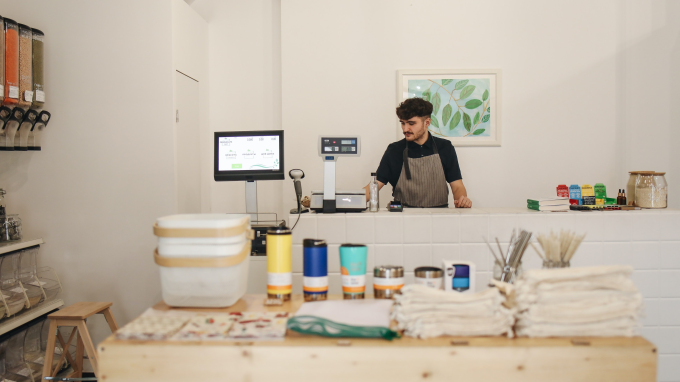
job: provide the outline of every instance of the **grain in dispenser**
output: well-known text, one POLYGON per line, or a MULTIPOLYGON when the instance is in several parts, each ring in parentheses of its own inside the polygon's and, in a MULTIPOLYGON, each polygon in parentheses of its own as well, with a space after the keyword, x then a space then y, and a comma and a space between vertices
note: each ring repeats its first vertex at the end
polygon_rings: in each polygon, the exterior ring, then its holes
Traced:
POLYGON ((4 83, 4 94, 3 105, 17 105, 19 94, 19 28, 17 23, 13 20, 4 18, 5 50, 5 59, 4 64, 5 68, 4 83))
POLYGON ((42 108, 45 101, 44 76, 44 36, 43 32, 37 29, 32 29, 32 58, 33 82, 32 86, 34 94, 33 102, 30 108, 37 109, 42 108))
POLYGON ((166 304, 176 307, 204 307, 208 308, 227 307, 237 302, 246 292, 252 235, 248 214, 183 214, 158 218, 153 232, 158 238, 158 247, 155 255, 155 261, 160 267, 161 282, 163 298, 166 304))
POLYGON ((33 59, 32 47, 33 43, 32 30, 29 26, 23 24, 19 24, 19 95, 18 106, 26 109, 30 107, 33 101, 33 77, 32 73, 33 59))

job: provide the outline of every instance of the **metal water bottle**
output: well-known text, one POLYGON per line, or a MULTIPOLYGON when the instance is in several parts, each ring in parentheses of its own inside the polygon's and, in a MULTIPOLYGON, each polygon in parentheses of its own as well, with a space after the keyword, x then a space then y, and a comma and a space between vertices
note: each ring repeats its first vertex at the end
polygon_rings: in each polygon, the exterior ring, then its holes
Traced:
POLYGON ((266 247, 267 265, 267 290, 268 298, 280 299, 287 302, 291 299, 292 287, 292 241, 291 230, 286 227, 279 227, 267 231, 266 247))

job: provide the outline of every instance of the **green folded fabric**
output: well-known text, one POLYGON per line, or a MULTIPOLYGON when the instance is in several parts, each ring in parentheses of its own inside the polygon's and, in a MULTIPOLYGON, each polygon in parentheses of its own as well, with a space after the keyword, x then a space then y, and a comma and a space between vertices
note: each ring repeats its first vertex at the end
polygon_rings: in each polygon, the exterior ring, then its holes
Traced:
POLYGON ((330 337, 359 338, 383 338, 389 340, 400 337, 398 333, 389 329, 388 327, 372 326, 356 326, 343 324, 319 317, 311 316, 296 316, 289 319, 287 324, 287 328, 300 333, 330 337))

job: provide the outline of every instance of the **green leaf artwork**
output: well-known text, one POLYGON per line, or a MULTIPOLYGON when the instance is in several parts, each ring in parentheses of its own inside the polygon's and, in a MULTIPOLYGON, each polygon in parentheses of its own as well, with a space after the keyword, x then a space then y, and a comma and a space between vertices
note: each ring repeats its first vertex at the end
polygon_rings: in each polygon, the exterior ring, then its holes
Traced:
POLYGON ((452 113, 452 108, 450 104, 448 104, 444 107, 442 115, 443 123, 444 127, 446 125, 450 118, 452 113))
POLYGON ((429 102, 430 101, 431 93, 429 89, 428 89, 422 92, 422 98, 427 101, 429 102))
POLYGON ((469 81, 470 80, 461 80, 456 83, 454 90, 455 91, 462 89, 469 81))
POLYGON ((473 85, 469 85, 464 88, 463 89, 460 94, 460 98, 461 100, 466 98, 470 96, 474 91, 476 87, 473 85))
POLYGON ((493 100, 490 96, 491 88, 491 80, 487 78, 443 78, 429 79, 421 77, 408 80, 408 97, 419 97, 431 103, 432 107, 430 131, 435 136, 451 138, 493 137, 494 123, 490 114, 493 100), (463 128, 458 128, 461 124, 463 128))
POLYGON ((461 115, 460 111, 457 111, 454 115, 452 119, 450 124, 450 128, 451 130, 455 128, 459 123, 461 119, 461 115))
POLYGON ((432 102, 434 110, 434 115, 438 114, 440 106, 441 106, 441 97, 439 93, 438 92, 433 95, 431 103, 432 102))
POLYGON ((474 109, 482 105, 482 101, 481 101, 477 99, 473 99, 466 102, 465 107, 468 109, 474 109))
POLYGON ((431 115, 431 124, 438 128, 439 128, 439 122, 435 115, 433 115, 435 114, 431 115))

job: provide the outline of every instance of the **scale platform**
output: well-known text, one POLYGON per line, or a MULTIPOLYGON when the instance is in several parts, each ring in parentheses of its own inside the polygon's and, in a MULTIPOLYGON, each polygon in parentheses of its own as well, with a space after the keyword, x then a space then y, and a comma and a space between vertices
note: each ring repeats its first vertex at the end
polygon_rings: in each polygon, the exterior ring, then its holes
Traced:
MULTIPOLYGON (((357 190, 335 190, 336 210, 338 212, 361 212, 366 210, 366 194, 364 189, 357 190)), ((316 212, 323 212, 323 200, 324 192, 321 190, 316 190, 311 192, 311 197, 310 208, 316 212)))

